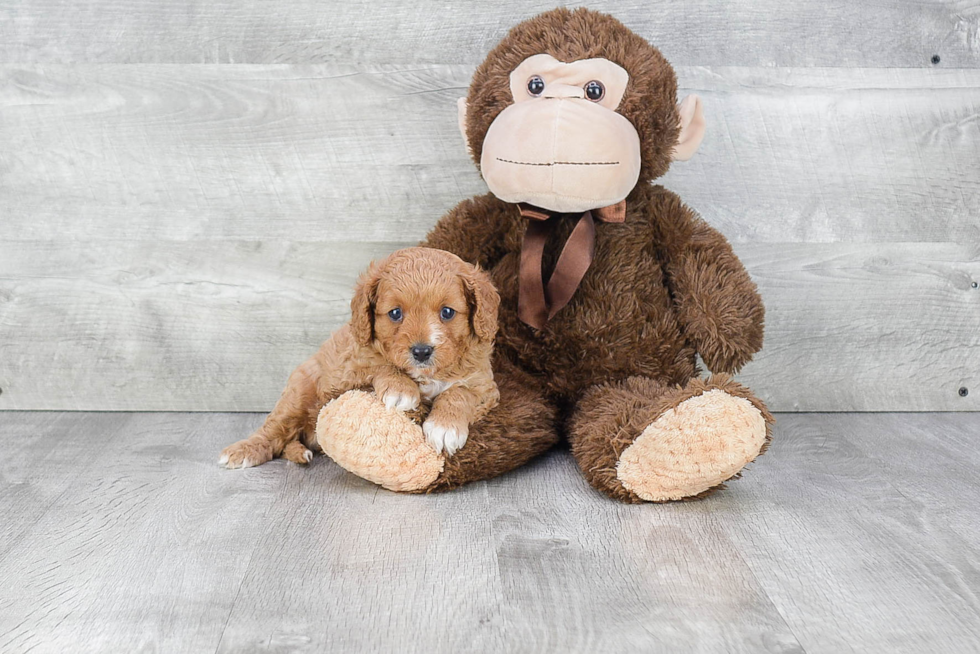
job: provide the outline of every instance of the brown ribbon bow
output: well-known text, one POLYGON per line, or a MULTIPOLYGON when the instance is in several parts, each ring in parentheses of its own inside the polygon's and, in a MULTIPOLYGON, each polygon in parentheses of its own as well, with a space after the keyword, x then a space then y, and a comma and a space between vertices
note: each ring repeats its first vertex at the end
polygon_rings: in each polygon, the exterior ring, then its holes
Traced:
POLYGON ((528 218, 521 256, 519 287, 518 315, 521 320, 530 326, 540 330, 561 309, 570 301, 593 260, 595 241, 595 227, 593 216, 603 222, 620 223, 625 221, 626 206, 624 200, 611 206, 583 212, 564 245, 554 269, 546 286, 543 279, 542 261, 545 245, 549 235, 558 223, 553 217, 565 215, 543 209, 524 203, 518 204, 522 217, 528 218))

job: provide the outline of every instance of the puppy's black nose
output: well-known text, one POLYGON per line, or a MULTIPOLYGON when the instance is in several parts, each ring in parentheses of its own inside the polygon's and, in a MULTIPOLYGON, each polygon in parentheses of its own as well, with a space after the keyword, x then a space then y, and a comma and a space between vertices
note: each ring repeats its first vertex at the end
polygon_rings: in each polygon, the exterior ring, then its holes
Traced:
POLYGON ((410 348, 411 353, 416 362, 423 363, 429 360, 434 350, 432 345, 415 345, 410 348))

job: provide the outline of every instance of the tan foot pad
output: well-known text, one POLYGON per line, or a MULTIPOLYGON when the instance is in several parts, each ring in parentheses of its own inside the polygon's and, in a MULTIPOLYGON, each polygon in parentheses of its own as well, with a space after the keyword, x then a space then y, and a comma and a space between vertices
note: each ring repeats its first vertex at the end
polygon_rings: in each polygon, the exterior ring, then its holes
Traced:
POLYGON ((324 453, 348 471, 390 490, 403 492, 423 490, 432 484, 443 470, 444 458, 428 445, 420 426, 396 409, 387 409, 374 395, 361 391, 350 391, 325 405, 319 414, 316 429, 317 439, 324 453))
POLYGON ((686 400, 664 413, 646 428, 636 440, 621 455, 617 468, 617 475, 623 486, 644 500, 651 501, 677 500, 697 495, 731 478, 758 455, 766 439, 766 425, 762 414, 747 399, 735 397, 718 388, 686 400))

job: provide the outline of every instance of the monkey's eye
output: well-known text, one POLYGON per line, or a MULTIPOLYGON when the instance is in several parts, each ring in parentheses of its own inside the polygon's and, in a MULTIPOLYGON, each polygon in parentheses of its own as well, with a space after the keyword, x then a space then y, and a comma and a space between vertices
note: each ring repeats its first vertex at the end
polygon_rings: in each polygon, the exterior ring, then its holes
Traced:
POLYGON ((394 308, 387 313, 388 317, 394 322, 400 322, 403 317, 402 310, 399 308, 394 308))
POLYGON ((533 76, 528 80, 527 87, 528 93, 533 96, 540 96, 546 86, 543 80, 540 76, 533 76))
POLYGON ((596 102, 600 101, 604 96, 605 89, 603 84, 597 80, 593 80, 586 84, 584 88, 586 96, 591 101, 596 102))
POLYGON ((456 314, 456 311, 450 307, 446 306, 442 308, 440 314, 442 320, 447 321, 451 320, 456 314))

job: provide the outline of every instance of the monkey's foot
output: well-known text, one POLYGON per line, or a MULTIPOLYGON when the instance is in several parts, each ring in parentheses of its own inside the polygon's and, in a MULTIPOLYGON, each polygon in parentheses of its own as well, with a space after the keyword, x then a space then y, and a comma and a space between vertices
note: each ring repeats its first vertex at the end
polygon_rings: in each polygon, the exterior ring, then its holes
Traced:
POLYGON ((360 477, 393 491, 405 492, 420 491, 432 485, 443 470, 445 459, 427 443, 422 427, 401 411, 387 408, 374 394, 356 390, 348 392, 325 405, 319 413, 316 429, 317 439, 324 453, 345 469, 360 477))
POLYGON ((706 493, 735 476, 762 452, 767 443, 767 418, 751 401, 716 388, 689 398, 662 413, 622 453, 616 467, 617 477, 624 487, 643 500, 658 502, 696 497, 706 493))

